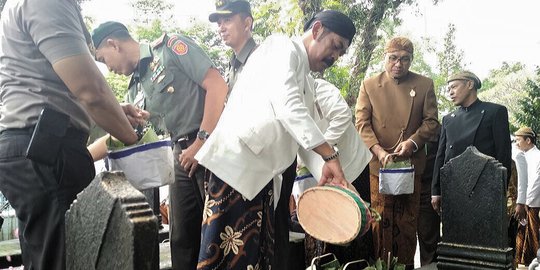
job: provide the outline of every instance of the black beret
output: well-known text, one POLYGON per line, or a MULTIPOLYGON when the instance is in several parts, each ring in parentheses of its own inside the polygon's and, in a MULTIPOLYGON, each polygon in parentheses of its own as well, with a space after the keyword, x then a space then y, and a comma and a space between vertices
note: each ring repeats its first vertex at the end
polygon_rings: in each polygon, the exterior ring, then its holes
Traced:
POLYGON ((216 12, 209 14, 209 22, 217 22, 220 16, 225 16, 240 13, 245 13, 251 16, 251 7, 249 2, 244 0, 216 0, 216 12))
POLYGON ((103 40, 104 39, 108 36, 114 32, 121 30, 128 32, 128 30, 125 25, 121 23, 113 21, 109 21, 99 25, 98 27, 93 30, 92 35, 92 40, 94 44, 94 47, 97 49, 103 40))
POLYGON ((350 18, 344 14, 338 11, 334 10, 324 10, 314 15, 304 26, 304 32, 310 29, 315 22, 319 21, 328 29, 344 38, 349 40, 349 44, 351 44, 355 34, 356 30, 354 24, 350 18))

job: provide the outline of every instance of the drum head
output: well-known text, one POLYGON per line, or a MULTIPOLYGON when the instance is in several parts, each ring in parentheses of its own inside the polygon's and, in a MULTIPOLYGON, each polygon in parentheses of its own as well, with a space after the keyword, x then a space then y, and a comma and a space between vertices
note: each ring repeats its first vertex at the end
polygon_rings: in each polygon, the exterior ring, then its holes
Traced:
POLYGON ((365 205, 355 193, 349 190, 340 187, 328 186, 326 187, 314 187, 307 190, 299 198, 297 211, 299 222, 307 233, 319 240, 334 244, 345 244, 350 242, 357 237, 363 227, 362 224, 367 222, 367 209, 365 209, 365 205))

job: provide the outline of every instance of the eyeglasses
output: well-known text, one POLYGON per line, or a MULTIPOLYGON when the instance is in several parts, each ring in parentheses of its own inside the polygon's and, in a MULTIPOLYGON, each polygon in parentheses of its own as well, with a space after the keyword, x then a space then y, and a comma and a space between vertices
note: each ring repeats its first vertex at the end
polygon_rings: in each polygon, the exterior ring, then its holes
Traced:
POLYGON ((388 61, 393 64, 398 63, 396 62, 401 62, 401 64, 408 64, 410 63, 412 59, 411 56, 406 56, 398 57, 395 55, 388 55, 388 61))

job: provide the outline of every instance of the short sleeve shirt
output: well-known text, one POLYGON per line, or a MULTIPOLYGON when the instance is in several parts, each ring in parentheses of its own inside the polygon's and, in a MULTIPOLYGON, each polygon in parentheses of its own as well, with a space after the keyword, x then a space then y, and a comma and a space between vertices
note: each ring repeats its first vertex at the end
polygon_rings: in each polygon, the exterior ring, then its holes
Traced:
POLYGON ((52 64, 67 57, 90 53, 87 44, 85 37, 81 14, 78 5, 75 0, 19 0, 17 1, 8 1, 1 15, 0 42, 0 101, 3 105, 0 109, 0 129, 29 127, 35 124, 42 108, 47 106, 71 116, 71 125, 87 132, 91 124, 90 118, 81 105, 53 69, 52 64))
POLYGON ((150 112, 153 124, 159 126, 163 124, 176 140, 181 135, 188 134, 199 129, 203 116, 206 91, 201 87, 208 70, 214 66, 206 53, 191 39, 182 35, 165 35, 150 45, 141 43, 141 58, 136 72, 138 79, 133 77, 130 83, 130 88, 128 94, 128 101, 134 102, 139 91, 143 91, 145 99, 144 108, 150 112))

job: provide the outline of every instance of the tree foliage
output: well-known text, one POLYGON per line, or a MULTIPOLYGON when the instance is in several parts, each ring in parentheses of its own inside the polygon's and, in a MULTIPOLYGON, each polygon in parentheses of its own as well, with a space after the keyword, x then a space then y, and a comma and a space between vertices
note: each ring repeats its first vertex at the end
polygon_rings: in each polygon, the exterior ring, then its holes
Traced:
POLYGON ((128 87, 129 80, 128 76, 118 75, 112 72, 109 72, 105 77, 107 81, 115 96, 119 102, 124 102, 128 87))
POLYGON ((223 44, 220 37, 216 32, 216 30, 206 24, 202 23, 195 23, 189 28, 182 31, 179 29, 175 32, 181 32, 191 38, 206 52, 209 57, 220 71, 223 75, 227 68, 232 52, 229 47, 223 44))
POLYGON ((515 117, 519 125, 528 126, 532 128, 536 132, 540 131, 540 69, 538 66, 536 70, 535 78, 531 79, 527 79, 525 86, 525 92, 523 96, 518 100, 518 109, 515 113, 515 117))
POLYGON ((454 105, 447 97, 447 81, 450 76, 464 69, 465 66, 464 61, 464 52, 455 45, 455 38, 456 30, 455 25, 450 23, 448 26, 448 30, 445 34, 443 41, 442 50, 436 53, 438 69, 438 73, 433 76, 435 90, 438 101, 439 111, 440 114, 445 114, 453 110, 454 105))
MULTIPOLYGON (((304 18, 304 22, 306 21, 317 12, 324 9, 336 9, 341 11, 348 15, 355 24, 357 30, 357 34, 350 45, 351 59, 348 64, 350 70, 346 85, 335 85, 340 88, 347 85, 348 89, 345 98, 347 102, 351 107, 355 103, 359 88, 362 81, 366 75, 366 72, 371 65, 374 54, 384 38, 380 30, 386 25, 384 23, 401 24, 397 16, 401 10, 400 7, 415 4, 416 0, 372 0, 368 1, 344 0, 319 0, 315 1, 303 0, 297 0, 298 5, 302 11, 304 18)), ((436 0, 432 3, 437 3, 436 0)))
MULTIPOLYGON (((419 0, 250 0, 254 19, 254 39, 260 42, 272 33, 281 33, 292 36, 302 35, 304 23, 316 13, 324 9, 334 9, 342 11, 350 17, 357 27, 357 34, 351 45, 347 54, 341 58, 339 62, 325 72, 324 78, 336 85, 342 92, 350 106, 354 106, 361 82, 367 75, 383 70, 384 45, 386 41, 395 36, 401 21, 398 16, 404 7, 418 5, 419 0)), ((143 42, 151 42, 165 32, 172 33, 181 33, 190 37, 205 50, 212 60, 222 72, 226 69, 232 51, 222 43, 214 24, 192 20, 189 28, 179 28, 175 20, 174 7, 175 2, 171 0, 128 0, 135 13, 132 23, 127 26, 136 39, 143 42)), ((509 108, 511 125, 532 125, 538 122, 538 108, 537 104, 540 80, 540 71, 537 69, 537 78, 531 79, 525 67, 519 63, 504 63, 501 67, 491 71, 480 92, 481 99, 502 104, 509 108)), ((446 81, 450 75, 465 68, 464 52, 455 45, 456 27, 450 23, 439 47, 431 37, 413 41, 415 46, 414 60, 411 69, 434 79, 435 89, 439 102, 439 110, 442 114, 453 109, 453 105, 446 97, 446 81), (434 55, 437 63, 430 63, 425 59, 430 59, 434 55)), ((128 82, 126 77, 108 73, 107 79, 116 95, 121 101, 124 97, 128 82)), ((94 19, 85 17, 85 22, 90 29, 94 27, 94 19)), ((7 0, 0 0, 0 11, 4 6, 7 0)), ((92 0, 73 0, 79 3, 92 0)), ((437 4, 439 0, 431 0, 432 4, 437 4)))
POLYGON ((149 25, 158 20, 162 22, 168 22, 172 20, 173 16, 174 4, 168 0, 130 0, 130 4, 135 11, 135 15, 133 19, 137 25, 149 25))
POLYGON ((479 94, 479 98, 482 100, 488 101, 503 105, 508 108, 510 125, 512 130, 515 130, 519 124, 516 115, 520 110, 519 100, 523 99, 526 95, 526 88, 527 78, 531 77, 524 65, 520 63, 509 63, 503 62, 500 68, 491 70, 487 78, 483 82, 482 90, 479 94))

